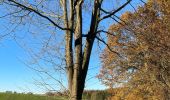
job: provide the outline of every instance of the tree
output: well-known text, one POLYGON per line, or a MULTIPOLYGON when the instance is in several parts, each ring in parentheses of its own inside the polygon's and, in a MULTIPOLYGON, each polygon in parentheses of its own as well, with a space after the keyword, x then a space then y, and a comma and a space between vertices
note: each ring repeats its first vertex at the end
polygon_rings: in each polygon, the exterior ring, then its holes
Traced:
MULTIPOLYGON (((155 99, 160 99, 167 100, 169 99, 170 77, 170 66, 169 68, 170 50, 169 41, 168 37, 170 36, 169 31, 169 21, 168 19, 170 15, 169 10, 170 2, 165 0, 159 0, 155 1, 153 0, 149 0, 143 7, 139 7, 136 12, 132 13, 128 12, 123 15, 120 24, 112 25, 110 29, 111 32, 115 33, 118 38, 114 39, 114 36, 109 36, 108 42, 113 49, 119 49, 122 56, 121 58, 115 55, 111 55, 107 48, 105 50, 102 55, 103 68, 101 70, 99 77, 103 83, 109 82, 113 84, 117 82, 123 82, 125 87, 133 87, 132 89, 128 90, 130 94, 136 94, 134 95, 140 94, 142 98, 155 99), (110 78, 110 77, 114 76, 114 79, 110 78), (111 70, 112 74, 109 73, 111 70)), ((127 93, 124 91, 125 95, 127 93)), ((128 99, 128 95, 127 96, 128 99)))
MULTIPOLYGON (((25 17, 31 16, 31 19, 36 18, 42 21, 43 20, 41 19, 46 20, 46 24, 50 23, 51 26, 57 28, 59 32, 64 32, 65 37, 64 42, 65 40, 65 55, 66 69, 68 77, 68 85, 71 97, 72 100, 81 100, 85 84, 85 81, 87 73, 92 49, 95 39, 96 39, 104 43, 105 43, 99 36, 98 38, 99 33, 108 33, 104 29, 100 29, 99 26, 101 26, 102 22, 112 17, 119 11, 131 2, 133 0, 128 0, 123 4, 121 6, 114 10, 113 9, 106 11, 107 8, 105 4, 109 1, 99 0, 87 1, 83 0, 67 0, 45 1, 46 0, 38 1, 39 0, 31 1, 9 0, 1 0, 3 6, 7 6, 12 12, 6 11, 8 13, 1 17, 9 16, 17 18, 21 20, 25 17), (91 12, 91 16, 87 17, 88 21, 90 18, 90 22, 89 29, 87 30, 87 34, 83 29, 85 24, 83 22, 85 18, 83 15, 85 3, 89 3, 88 2, 91 4, 91 7, 89 6, 91 12)), ((111 3, 115 2, 111 0, 109 3, 111 3)))

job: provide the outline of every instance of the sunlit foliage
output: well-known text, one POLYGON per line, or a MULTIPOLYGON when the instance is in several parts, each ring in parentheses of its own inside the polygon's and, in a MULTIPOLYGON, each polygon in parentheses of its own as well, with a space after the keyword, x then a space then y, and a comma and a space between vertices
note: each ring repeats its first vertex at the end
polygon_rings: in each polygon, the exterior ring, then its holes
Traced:
MULTIPOLYGON (((139 7, 134 13, 128 12, 122 15, 120 23, 112 25, 109 32, 113 34, 108 34, 108 43, 112 50, 119 52, 119 56, 113 53, 106 47, 101 56, 101 60, 103 64, 100 74, 98 76, 102 83, 112 88, 116 86, 116 84, 120 84, 129 89, 121 90, 115 93, 119 98, 127 98, 128 100, 132 100, 132 98, 139 98, 136 100, 145 100, 143 99, 152 100, 169 100, 170 98, 170 38, 170 0, 148 0, 146 4, 142 7, 139 7)), ((120 99, 115 99, 118 100, 120 99)))

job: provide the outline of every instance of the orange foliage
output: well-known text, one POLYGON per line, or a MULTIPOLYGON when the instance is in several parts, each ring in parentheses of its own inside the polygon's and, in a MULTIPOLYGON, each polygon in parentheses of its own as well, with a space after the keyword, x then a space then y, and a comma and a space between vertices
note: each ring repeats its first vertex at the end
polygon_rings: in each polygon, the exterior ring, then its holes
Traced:
POLYGON ((102 83, 108 86, 113 87, 118 84, 122 84, 127 87, 121 90, 119 88, 118 91, 113 89, 113 95, 112 100, 127 100, 169 100, 170 98, 170 39, 170 0, 148 0, 146 5, 138 8, 137 12, 133 13, 128 12, 122 15, 121 19, 123 24, 115 24, 110 27, 110 31, 113 35, 108 34, 108 40, 107 42, 112 49, 113 50, 118 52, 122 56, 120 57, 113 53, 107 48, 104 49, 102 56, 101 54, 102 68, 99 77, 102 83))

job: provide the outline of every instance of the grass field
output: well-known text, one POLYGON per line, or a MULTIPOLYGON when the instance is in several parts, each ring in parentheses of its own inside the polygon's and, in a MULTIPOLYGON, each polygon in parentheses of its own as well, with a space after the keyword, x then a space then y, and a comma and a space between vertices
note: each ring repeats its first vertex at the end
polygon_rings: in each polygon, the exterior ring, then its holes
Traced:
MULTIPOLYGON (((68 100, 65 95, 64 97, 61 96, 46 96, 42 95, 30 94, 17 93, 9 92, 1 93, 0 91, 0 100, 68 100)), ((90 91, 84 91, 83 96, 83 98, 82 96, 83 100, 105 100, 109 95, 106 91, 96 90, 90 90, 92 91, 88 90, 90 91)))
POLYGON ((11 93, 0 93, 0 100, 67 100, 62 97, 51 97, 38 95, 30 94, 25 94, 11 93))

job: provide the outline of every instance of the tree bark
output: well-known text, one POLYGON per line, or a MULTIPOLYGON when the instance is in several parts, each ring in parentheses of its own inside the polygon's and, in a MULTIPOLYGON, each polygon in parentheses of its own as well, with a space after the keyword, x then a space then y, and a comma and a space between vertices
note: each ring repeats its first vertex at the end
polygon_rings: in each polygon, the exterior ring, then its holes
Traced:
MULTIPOLYGON (((70 97, 72 95, 72 91, 73 77, 74 70, 73 69, 74 66, 73 61, 73 50, 72 46, 73 36, 73 32, 69 30, 65 30, 65 42, 66 40, 65 49, 65 53, 66 63, 66 67, 68 78, 68 87, 70 91, 69 93, 70 97)), ((74 1, 71 0, 70 3, 70 18, 68 21, 68 17, 67 4, 67 0, 63 0, 63 8, 64 14, 63 12, 64 19, 64 23, 65 27, 71 29, 72 31, 73 25, 73 20, 74 20, 72 15, 73 11, 72 5, 73 6, 72 2, 74 1)))
POLYGON ((74 70, 73 77, 72 92, 72 100, 81 100, 82 98, 82 91, 81 93, 79 87, 81 86, 80 82, 82 79, 81 80, 82 64, 82 2, 84 1, 80 0, 77 3, 76 8, 75 6, 76 14, 76 27, 74 37, 74 41, 75 47, 74 45, 75 51, 75 57, 74 70))
POLYGON ((83 91, 85 86, 85 81, 87 74, 90 58, 91 53, 93 45, 95 39, 96 33, 98 26, 98 22, 100 14, 100 10, 101 4, 103 0, 95 0, 94 4, 94 8, 93 9, 91 21, 90 30, 88 33, 88 36, 86 38, 85 46, 83 54, 82 53, 82 1, 78 2, 76 6, 76 23, 75 38, 75 57, 74 72, 73 79, 72 96, 72 100, 81 100, 82 98, 83 91))

